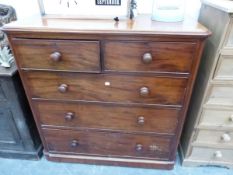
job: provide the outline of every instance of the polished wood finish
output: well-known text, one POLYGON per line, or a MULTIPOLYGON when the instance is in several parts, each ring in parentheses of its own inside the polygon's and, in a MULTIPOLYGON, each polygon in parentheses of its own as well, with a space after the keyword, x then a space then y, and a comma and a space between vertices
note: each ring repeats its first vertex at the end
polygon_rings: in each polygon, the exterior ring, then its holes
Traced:
POLYGON ((166 160, 168 159, 170 151, 170 147, 172 142, 171 138, 167 137, 160 137, 144 135, 136 134, 138 135, 130 134, 121 134, 113 132, 103 132, 79 131, 61 130, 43 129, 44 136, 47 143, 48 144, 48 148, 51 153, 59 152, 60 153, 65 153, 94 155, 116 157, 129 157, 146 158, 166 160), (151 146, 155 145, 157 149, 152 150, 151 146))
POLYGON ((24 72, 25 79, 27 79, 27 84, 30 89, 31 93, 33 99, 40 98, 47 99, 70 100, 100 101, 123 103, 135 103, 177 105, 181 105, 184 97, 184 92, 187 82, 187 78, 178 78, 143 76, 125 75, 91 74, 81 74, 59 73, 37 72, 24 72), (110 86, 105 86, 106 81, 110 83, 110 86))
MULTIPOLYGON (((176 36, 179 35, 180 38, 184 38, 195 39, 193 38, 201 39, 211 34, 211 32, 206 28, 191 17, 186 16, 183 22, 177 23, 167 23, 156 21, 152 21, 150 15, 140 15, 133 20, 121 20, 119 23, 114 20, 82 20, 66 19, 44 18, 39 16, 35 16, 22 20, 20 20, 15 23, 11 23, 4 27, 4 29, 12 33, 24 32, 28 33, 29 32, 38 32, 41 34, 46 32, 56 34, 60 33, 77 34, 75 33, 84 34, 89 34, 93 35, 99 34, 110 35, 112 36, 116 34, 118 35, 117 38, 119 38, 119 35, 133 35, 134 38, 137 35, 145 35, 158 36, 167 36, 172 38, 176 38, 176 42, 178 40, 176 36)), ((66 34, 66 38, 70 38, 66 34)), ((34 34, 31 33, 30 37, 34 34)))
POLYGON ((20 63, 20 67, 27 69, 29 68, 31 69, 56 70, 80 72, 100 72, 100 47, 98 41, 82 41, 74 40, 70 41, 64 40, 49 40, 27 39, 19 39, 17 38, 12 40, 15 46, 16 54, 20 56, 21 60, 20 63))
POLYGON ((161 72, 165 73, 169 72, 174 73, 190 73, 193 59, 193 54, 195 51, 196 45, 195 43, 175 42, 128 42, 122 41, 124 42, 118 42, 110 41, 104 43, 104 52, 105 60, 104 65, 106 71, 133 72, 161 72))
POLYGON ((72 155, 53 153, 55 154, 46 152, 45 155, 47 159, 47 160, 60 162, 81 163, 99 165, 106 165, 123 166, 136 167, 134 168, 142 167, 142 163, 143 164, 143 168, 156 168, 169 170, 173 169, 174 165, 174 161, 162 160, 156 160, 140 159, 136 159, 136 157, 130 158, 123 158, 111 157, 107 159, 106 158, 106 157, 90 155, 91 156, 85 155, 86 156, 78 155, 72 155))
POLYGON ((47 127, 51 126, 59 128, 64 128, 79 129, 81 128, 86 129, 86 128, 98 130, 103 130, 127 132, 157 133, 174 135, 178 122, 178 118, 180 111, 179 109, 172 109, 163 108, 165 109, 146 107, 138 107, 120 106, 101 104, 95 104, 75 103, 62 103, 42 101, 34 102, 36 108, 39 112, 39 116, 41 123, 42 127, 47 127))
MULTIPOLYGON (((134 20, 124 20, 117 22, 110 20, 86 20, 34 19, 34 25, 30 22, 20 22, 4 27, 12 45, 28 97, 30 101, 41 137, 45 147, 45 154, 48 160, 86 163, 119 165, 139 167, 162 168, 170 169, 174 166, 176 152, 183 124, 187 110, 205 39, 209 36, 210 32, 199 24, 188 19, 180 23, 164 23, 151 21, 150 16, 140 16, 134 20), (85 58, 67 61, 62 67, 62 58, 56 52, 62 55, 63 50, 52 50, 51 45, 39 48, 43 56, 45 52, 48 60, 57 60, 53 63, 60 66, 49 67, 46 61, 40 64, 44 57, 39 57, 26 67, 22 67, 24 53, 18 54, 19 44, 14 42, 18 40, 32 40, 35 45, 40 42, 49 43, 63 43, 67 44, 67 53, 80 55, 85 54, 89 61, 94 58, 94 61, 83 64, 79 67, 78 62, 84 63, 85 58), (69 47, 74 42, 89 43, 96 43, 93 51, 82 49, 76 54, 75 46, 69 47), (96 62, 97 54, 100 59, 96 62)), ((27 48, 25 55, 32 53, 27 48)))

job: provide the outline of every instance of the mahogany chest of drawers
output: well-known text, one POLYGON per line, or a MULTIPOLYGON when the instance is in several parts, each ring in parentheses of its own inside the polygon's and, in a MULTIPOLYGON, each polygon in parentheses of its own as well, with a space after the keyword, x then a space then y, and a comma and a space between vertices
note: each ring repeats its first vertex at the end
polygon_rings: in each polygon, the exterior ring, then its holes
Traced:
POLYGON ((14 52, 20 72, 21 77, 45 148, 44 152, 48 160, 88 163, 171 169, 173 167, 178 143, 193 87, 205 39, 209 36, 210 32, 204 27, 194 21, 188 19, 180 23, 170 23, 152 22, 149 16, 140 16, 134 21, 123 21, 117 22, 110 20, 77 20, 38 18, 22 22, 18 22, 5 26, 4 30, 7 34, 14 52))

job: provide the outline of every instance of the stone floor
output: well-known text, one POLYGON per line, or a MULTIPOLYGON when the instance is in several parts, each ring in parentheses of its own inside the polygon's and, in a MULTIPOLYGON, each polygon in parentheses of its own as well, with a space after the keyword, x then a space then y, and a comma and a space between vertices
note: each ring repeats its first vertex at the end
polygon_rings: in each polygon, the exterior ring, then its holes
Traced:
POLYGON ((100 166, 90 165, 78 164, 62 163, 58 163, 50 162, 43 158, 39 161, 16 160, 12 159, 4 159, 0 158, 0 175, 233 175, 233 171, 225 168, 211 167, 199 167, 193 168, 181 167, 178 159, 175 168, 171 171, 159 170, 150 169, 132 168, 121 167, 105 166, 100 166))

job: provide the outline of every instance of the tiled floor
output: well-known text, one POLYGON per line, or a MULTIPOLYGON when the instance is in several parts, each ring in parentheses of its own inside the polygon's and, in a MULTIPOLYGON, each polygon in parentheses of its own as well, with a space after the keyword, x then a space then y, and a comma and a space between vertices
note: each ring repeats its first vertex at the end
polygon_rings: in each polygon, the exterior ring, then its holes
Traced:
POLYGON ((16 160, 12 159, 0 159, 0 175, 233 175, 233 170, 225 169, 226 168, 208 167, 186 168, 180 166, 180 162, 178 160, 175 167, 173 171, 156 170, 151 169, 129 168, 122 167, 104 166, 87 165, 81 164, 59 163, 50 162, 43 158, 39 161, 16 160))

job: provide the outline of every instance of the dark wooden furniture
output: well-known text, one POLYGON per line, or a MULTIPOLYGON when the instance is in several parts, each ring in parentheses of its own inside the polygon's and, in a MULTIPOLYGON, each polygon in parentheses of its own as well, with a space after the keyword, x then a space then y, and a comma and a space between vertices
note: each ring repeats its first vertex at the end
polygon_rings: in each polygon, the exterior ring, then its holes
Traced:
POLYGON ((24 91, 15 65, 12 67, 7 69, 0 66, 0 157, 13 158, 35 159, 39 159, 42 153, 42 147, 41 143, 35 123, 24 91))
POLYGON ((164 23, 151 21, 149 16, 140 16, 133 21, 124 21, 116 22, 112 20, 77 20, 41 18, 20 22, 5 26, 4 30, 7 34, 16 57, 20 72, 34 115, 42 139, 45 147, 45 154, 48 160, 61 161, 103 164, 171 169, 173 167, 178 143, 190 98, 205 39, 209 36, 210 32, 195 21, 187 19, 182 23, 164 23))

